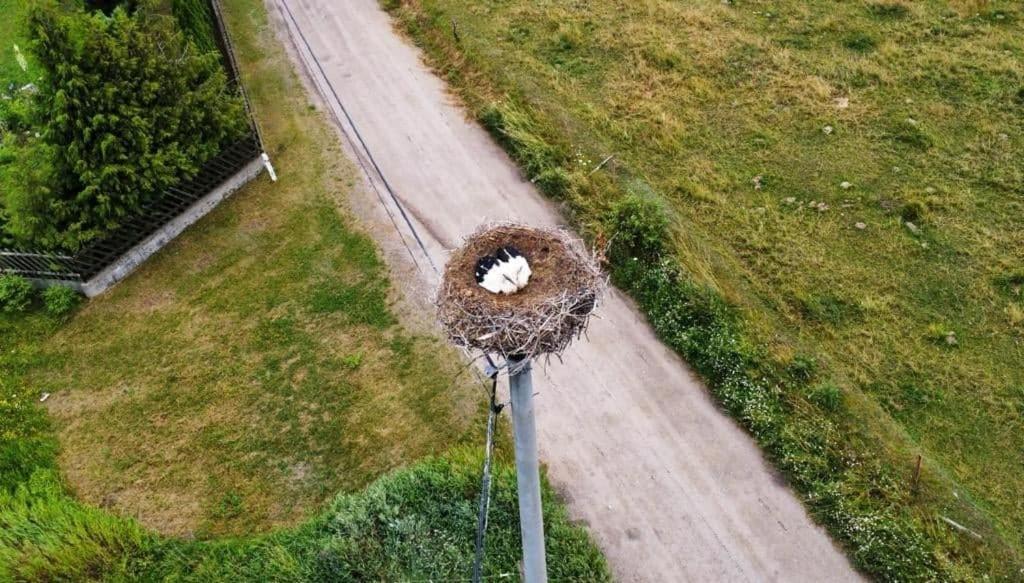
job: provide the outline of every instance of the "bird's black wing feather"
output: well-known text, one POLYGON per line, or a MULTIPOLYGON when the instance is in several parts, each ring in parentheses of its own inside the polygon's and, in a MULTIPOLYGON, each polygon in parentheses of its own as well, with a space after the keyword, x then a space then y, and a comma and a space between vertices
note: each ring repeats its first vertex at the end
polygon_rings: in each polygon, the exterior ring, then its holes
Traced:
POLYGON ((496 257, 488 255, 478 259, 475 271, 475 278, 477 283, 481 283, 488 272, 497 262, 496 257))

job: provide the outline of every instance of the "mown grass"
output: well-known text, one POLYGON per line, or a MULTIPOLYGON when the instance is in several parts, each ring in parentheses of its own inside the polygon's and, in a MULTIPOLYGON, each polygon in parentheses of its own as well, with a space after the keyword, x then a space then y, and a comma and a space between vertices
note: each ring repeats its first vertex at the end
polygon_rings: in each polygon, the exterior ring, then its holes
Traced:
MULTIPOLYGON (((44 362, 48 342, 70 324, 36 309, 27 315, 0 315, 0 337, 4 342, 0 363, 0 581, 161 580, 186 581, 266 581, 463 580, 472 569, 481 462, 478 450, 459 445, 386 475, 357 493, 333 495, 311 518, 294 527, 276 529, 264 534, 240 532, 228 537, 165 537, 131 519, 73 498, 74 485, 64 480, 56 461, 68 444, 59 442, 51 419, 38 403, 38 390, 24 378, 44 362)), ((572 524, 546 481, 543 486, 547 549, 552 561, 549 573, 558 580, 606 581, 611 579, 603 558, 582 527, 572 524)), ((494 470, 484 573, 491 578, 516 573, 520 550, 514 473, 502 454, 494 470)), ((230 518, 254 510, 243 497, 228 490, 216 505, 216 519, 230 518)), ((187 420, 188 411, 169 409, 159 412, 171 424, 187 420)), ((218 475, 217 461, 205 457, 207 475, 218 475)), ((155 461, 156 469, 169 473, 183 470, 155 461)), ((275 479, 255 473, 246 477, 262 483, 275 479)), ((157 485, 139 496, 159 495, 164 487, 157 485)), ((275 454, 253 449, 247 455, 275 454)), ((196 498, 186 487, 179 495, 196 498)), ((244 431, 258 436, 260 430, 250 427, 244 431)), ((341 431, 351 433, 362 428, 344 427, 341 431)))
POLYGON ((307 107, 296 79, 285 74, 287 62, 263 57, 241 42, 241 58, 260 73, 251 86, 262 126, 282 180, 273 185, 265 176, 242 191, 121 285, 90 303, 73 320, 33 347, 32 365, 23 367, 21 384, 52 395, 46 402, 61 441, 60 466, 79 498, 134 518, 165 533, 203 537, 259 531, 301 519, 340 490, 357 490, 385 472, 474 437, 480 392, 466 383, 452 383, 461 365, 459 359, 434 338, 397 326, 385 268, 372 242, 336 209, 356 180, 319 113, 307 107))
POLYGON ((1018 3, 876 2, 673 2, 567 4, 427 0, 387 5, 482 121, 548 195, 564 200, 578 226, 596 238, 616 238, 608 217, 624 197, 635 193, 661 201, 673 223, 659 257, 615 261, 616 279, 639 299, 661 336, 699 369, 725 404, 758 438, 861 567, 882 579, 1019 577, 1024 538, 1024 480, 1021 476, 1024 335, 1020 275, 1024 259, 1021 219, 1024 170, 1024 36, 1019 34, 1023 14, 1018 3), (916 455, 924 456, 921 483, 912 483, 916 455), (980 534, 981 540, 949 526, 944 516, 980 534), (610 153, 616 159, 595 175, 590 170, 610 153))
MULTIPOLYGON (((275 185, 263 177, 244 188, 116 288, 68 316, 49 315, 36 305, 26 314, 0 313, 0 580, 35 581, 81 580, 312 581, 465 579, 471 570, 482 459, 464 444, 479 438, 481 401, 477 387, 454 381, 462 360, 432 337, 414 333, 397 321, 417 322, 392 291, 374 245, 340 206, 356 180, 321 112, 311 109, 258 0, 239 0, 226 7, 241 66, 280 177, 275 185)), ((601 581, 611 578, 601 555, 581 527, 573 525, 545 482, 545 516, 551 576, 560 580, 601 581)), ((484 573, 489 577, 514 577, 520 553, 514 473, 501 459, 496 466, 484 573)))

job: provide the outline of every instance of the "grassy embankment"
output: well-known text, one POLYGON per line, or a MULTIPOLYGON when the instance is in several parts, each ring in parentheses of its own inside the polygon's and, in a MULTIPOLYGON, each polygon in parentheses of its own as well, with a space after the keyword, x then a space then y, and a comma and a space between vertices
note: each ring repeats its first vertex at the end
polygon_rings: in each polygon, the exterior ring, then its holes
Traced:
MULTIPOLYGON (((372 242, 339 207, 357 179, 322 113, 311 108, 258 0, 239 0, 226 6, 243 73, 281 179, 273 185, 264 177, 243 189, 115 289, 89 303, 65 323, 39 313, 0 316, 0 580, 159 579, 342 580, 447 579, 467 576, 472 554, 480 460, 459 445, 477 443, 482 400, 478 388, 454 380, 462 361, 435 338, 411 332, 397 322, 401 311, 372 242), (389 475, 352 495, 384 473, 456 447, 455 452, 389 475)), ((607 578, 603 560, 582 529, 572 525, 548 490, 549 550, 555 575, 575 579, 607 578)), ((516 570, 518 539, 513 476, 503 465, 497 472, 486 568, 492 575, 516 570)))
POLYGON ((614 237, 609 219, 627 198, 666 211, 672 224, 660 250, 635 262, 620 255, 614 269, 620 284, 635 295, 662 337, 700 370, 718 396, 786 472, 809 506, 865 570, 881 578, 1019 578, 1024 540, 1024 367, 1024 230, 1021 225, 1024 200, 1024 10, 1011 2, 702 2, 590 3, 579 5, 510 1, 425 0, 385 3, 474 112, 545 192, 565 202, 572 219, 588 234, 614 237), (590 170, 609 153, 616 159, 597 174, 590 170), (920 481, 913 480, 917 454, 924 456, 920 481), (967 526, 977 536, 952 528, 945 519, 967 526))

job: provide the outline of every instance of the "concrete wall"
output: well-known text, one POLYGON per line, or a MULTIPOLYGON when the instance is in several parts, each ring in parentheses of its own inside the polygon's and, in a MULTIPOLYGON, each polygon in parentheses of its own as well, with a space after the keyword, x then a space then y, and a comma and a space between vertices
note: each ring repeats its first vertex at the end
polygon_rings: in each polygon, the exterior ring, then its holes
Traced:
MULTIPOLYGON (((262 158, 256 158, 233 176, 221 184, 204 197, 198 200, 184 212, 166 224, 159 230, 132 248, 113 263, 91 279, 77 287, 88 297, 93 297, 102 293, 129 275, 143 263, 186 229, 211 211, 231 194, 256 177, 265 168, 262 158)), ((66 286, 70 282, 59 282, 66 286)))

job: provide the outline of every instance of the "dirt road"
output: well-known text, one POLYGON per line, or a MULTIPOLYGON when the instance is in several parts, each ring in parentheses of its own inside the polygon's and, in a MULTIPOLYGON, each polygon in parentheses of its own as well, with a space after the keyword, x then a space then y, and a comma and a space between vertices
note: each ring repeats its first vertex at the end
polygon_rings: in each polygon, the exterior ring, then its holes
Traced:
MULTIPOLYGON (((860 579, 843 554, 813 522, 777 473, 767 465, 754 441, 718 409, 697 378, 677 356, 662 345, 630 301, 613 289, 589 332, 589 338, 570 348, 562 364, 553 362, 536 375, 539 439, 550 479, 566 499, 573 517, 586 522, 609 560, 617 579, 628 581, 839 581, 860 579)), ((371 176, 361 199, 352 202, 389 255, 397 279, 416 281, 421 293, 437 281, 430 262, 442 267, 448 251, 484 220, 513 218, 539 225, 560 224, 558 213, 520 174, 508 157, 447 97, 443 83, 422 64, 417 50, 400 38, 374 0, 267 0, 270 12, 308 76, 348 136, 349 152, 371 176), (375 171, 376 163, 408 215, 408 224, 375 171), (408 225, 415 227, 431 260, 426 259, 408 225), (361 153, 364 143, 374 160, 361 153)))

